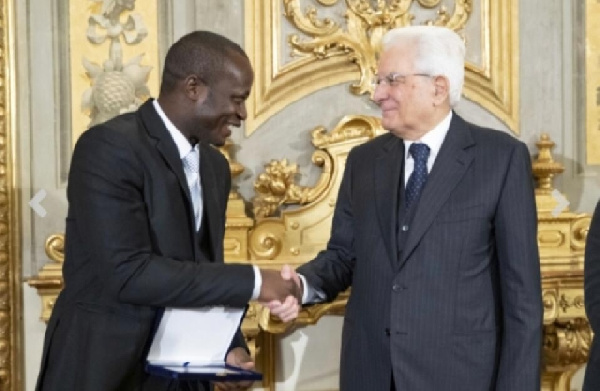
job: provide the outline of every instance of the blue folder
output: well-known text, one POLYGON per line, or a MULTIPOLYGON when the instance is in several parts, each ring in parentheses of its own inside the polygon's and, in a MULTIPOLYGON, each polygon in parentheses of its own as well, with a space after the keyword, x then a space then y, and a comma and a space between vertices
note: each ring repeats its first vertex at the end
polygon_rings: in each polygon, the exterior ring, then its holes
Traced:
POLYGON ((257 381, 262 380, 262 374, 251 370, 247 370, 226 364, 219 364, 196 366, 186 365, 185 363, 179 366, 171 365, 167 366, 146 364, 146 372, 153 375, 181 380, 222 381, 257 381))

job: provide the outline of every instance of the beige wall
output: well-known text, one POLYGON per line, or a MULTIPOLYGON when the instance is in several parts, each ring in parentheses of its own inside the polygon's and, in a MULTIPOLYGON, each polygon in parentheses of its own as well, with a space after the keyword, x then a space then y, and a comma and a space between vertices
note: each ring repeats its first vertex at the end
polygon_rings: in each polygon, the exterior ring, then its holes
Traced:
MULTIPOLYGON (((51 234, 63 231, 66 212, 65 179, 70 147, 69 92, 65 39, 68 26, 67 0, 50 2, 46 0, 15 0, 17 24, 17 109, 19 134, 18 151, 20 157, 23 215, 23 279, 36 274, 47 260, 44 250, 44 241, 51 234), (27 202, 39 188, 49 192, 44 205, 49 214, 42 219, 27 209, 27 202)), ((566 2, 562 0, 521 0, 519 4, 520 66, 520 138, 535 152, 534 144, 542 132, 549 133, 556 144, 554 158, 563 163, 566 170, 556 181, 557 187, 566 194, 574 211, 591 212, 599 196, 598 167, 589 167, 582 163, 585 144, 582 113, 584 94, 581 78, 583 74, 581 28, 582 2, 566 2)), ((323 89, 290 105, 265 122, 251 137, 246 138, 241 130, 232 137, 236 144, 235 157, 246 169, 239 181, 240 192, 248 202, 253 196, 252 184, 269 160, 286 158, 300 165, 302 175, 300 184, 313 185, 319 172, 310 160, 313 149, 310 143, 310 131, 320 124, 330 129, 346 114, 377 114, 377 109, 363 96, 359 97, 349 93, 347 83, 323 89)), ((336 353, 331 356, 316 353, 315 347, 324 336, 332 341, 332 351, 336 352, 339 345, 340 318, 328 317, 315 328, 305 328, 283 338, 280 347, 284 361, 277 378, 277 390, 308 390, 315 391, 335 389, 336 373, 330 364, 338 358, 336 353)), ((243 0, 169 0, 164 2, 160 14, 159 49, 162 53, 171 42, 187 32, 199 28, 219 32, 240 43, 244 41, 243 0)), ((24 283, 26 366, 26 390, 32 390, 39 362, 44 326, 39 320, 40 303, 36 292, 24 283)), ((464 99, 457 111, 472 122, 509 131, 503 123, 476 103, 464 99)))

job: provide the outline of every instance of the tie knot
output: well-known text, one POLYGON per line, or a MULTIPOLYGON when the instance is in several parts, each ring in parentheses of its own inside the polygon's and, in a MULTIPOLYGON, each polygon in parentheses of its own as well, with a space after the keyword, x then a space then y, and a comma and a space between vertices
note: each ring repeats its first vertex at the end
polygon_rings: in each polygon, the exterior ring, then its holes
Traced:
POLYGON ((413 143, 409 148, 409 152, 415 161, 416 162, 427 162, 428 156, 429 158, 430 149, 426 144, 422 143, 413 143))
POLYGON ((199 155, 198 151, 194 148, 183 158, 183 166, 185 171, 192 173, 198 173, 199 171, 199 155))

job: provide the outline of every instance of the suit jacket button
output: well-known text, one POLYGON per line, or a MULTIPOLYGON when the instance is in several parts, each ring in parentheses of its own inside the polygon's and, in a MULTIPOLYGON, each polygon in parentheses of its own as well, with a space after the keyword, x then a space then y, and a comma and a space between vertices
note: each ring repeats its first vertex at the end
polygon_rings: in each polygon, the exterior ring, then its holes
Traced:
POLYGON ((389 328, 385 328, 385 335, 389 337, 390 335, 390 330, 389 328))
POLYGON ((396 292, 400 291, 401 289, 400 285, 396 284, 394 284, 392 288, 393 291, 396 292))

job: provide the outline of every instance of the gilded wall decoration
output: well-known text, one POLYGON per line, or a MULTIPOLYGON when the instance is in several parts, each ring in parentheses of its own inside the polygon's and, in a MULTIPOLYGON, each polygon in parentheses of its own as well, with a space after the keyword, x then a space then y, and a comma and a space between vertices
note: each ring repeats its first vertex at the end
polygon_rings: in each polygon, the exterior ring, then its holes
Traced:
MULTIPOLYGON (((479 5, 479 15, 471 15, 474 6, 472 0, 454 0, 452 10, 439 0, 380 0, 375 2, 367 0, 318 0, 319 9, 312 6, 302 10, 305 5, 301 0, 275 0, 267 1, 245 0, 246 24, 245 45, 256 71, 256 83, 248 103, 248 118, 246 122, 246 134, 250 135, 267 119, 290 104, 317 90, 345 82, 353 82, 349 90, 356 95, 372 93, 371 82, 380 49, 382 35, 391 28, 411 25, 417 15, 432 8, 436 10, 436 18, 426 19, 423 23, 446 26, 464 35, 465 26, 476 17, 480 25, 479 37, 473 37, 475 41, 481 41, 480 63, 467 62, 466 69, 464 95, 499 117, 514 132, 518 134, 518 49, 517 0, 482 0, 479 5), (345 23, 318 14, 332 6, 343 7, 345 23), (289 45, 294 60, 281 64, 285 45, 289 45), (283 38, 282 28, 286 21, 298 32, 283 38)), ((471 40, 467 35, 467 46, 471 40)))
POLYGON ((144 0, 144 7, 135 10, 135 0, 90 0, 86 2, 70 1, 70 49, 72 88, 72 140, 74 144, 79 135, 90 126, 103 122, 119 114, 134 110, 153 93, 158 92, 158 67, 157 8, 156 0, 144 0))
POLYGON ((15 157, 13 153, 14 133, 16 129, 12 115, 15 100, 12 75, 16 74, 13 60, 14 46, 13 28, 14 24, 14 16, 11 1, 3 0, 0 3, 0 390, 12 391, 22 389, 22 327, 20 315, 22 311, 21 304, 21 287, 19 251, 19 233, 20 227, 18 218, 15 176, 15 157))
POLYGON ((45 244, 45 253, 51 261, 44 265, 39 274, 28 281, 29 285, 37 290, 42 300, 42 312, 40 318, 43 322, 48 322, 59 293, 64 287, 62 275, 62 270, 64 259, 64 253, 65 235, 61 233, 59 234, 54 234, 47 238, 45 244))
POLYGON ((312 143, 316 148, 312 159, 313 163, 321 168, 321 174, 315 185, 310 187, 302 187, 294 183, 296 168, 295 164, 288 166, 287 161, 273 161, 265 166, 266 172, 259 175, 255 183, 255 187, 257 195, 253 201, 256 218, 256 224, 249 236, 249 252, 254 264, 269 266, 279 266, 285 263, 296 265, 309 260, 325 246, 331 229, 331 219, 348 153, 352 146, 357 145, 385 132, 380 125, 380 121, 375 117, 355 115, 348 115, 343 117, 334 129, 329 132, 324 126, 318 126, 311 133, 312 143), (281 208, 282 205, 303 204, 300 208, 281 208), (280 211, 279 217, 269 217, 280 211))
POLYGON ((596 0, 586 0, 585 9, 585 34, 586 40, 585 47, 586 52, 585 56, 586 102, 586 134, 587 138, 586 147, 586 160, 587 164, 600 164, 600 25, 597 20, 600 20, 600 3, 596 0))
MULTIPOLYGON (((224 242, 225 261, 242 262, 247 261, 247 245, 248 231, 254 226, 254 221, 246 215, 244 199, 240 195, 235 186, 232 186, 229 194, 226 213, 226 228, 224 242)), ((219 148, 229 163, 232 180, 233 181, 243 172, 245 168, 231 157, 230 149, 234 145, 230 138, 227 138, 225 144, 219 148)))
MULTIPOLYGON (((313 201, 322 189, 318 186, 314 187, 316 188, 300 186, 294 183, 297 175, 299 173, 297 164, 288 165, 287 159, 273 160, 265 165, 265 172, 259 175, 254 186, 257 195, 254 201, 254 214, 256 218, 264 218, 272 215, 285 203, 296 203, 302 205, 313 201)), ((329 159, 324 159, 319 156, 312 158, 316 165, 322 166, 330 162, 329 159)), ((327 183, 328 177, 323 181, 319 181, 327 183)), ((327 172, 326 168, 323 172, 327 172)))

